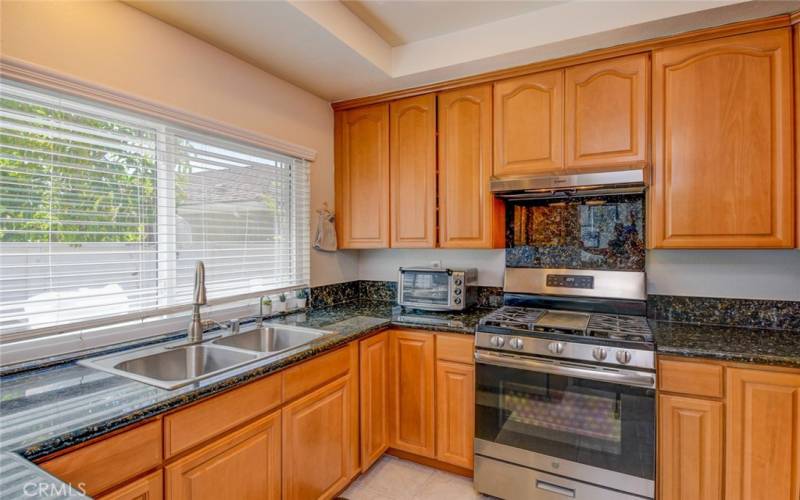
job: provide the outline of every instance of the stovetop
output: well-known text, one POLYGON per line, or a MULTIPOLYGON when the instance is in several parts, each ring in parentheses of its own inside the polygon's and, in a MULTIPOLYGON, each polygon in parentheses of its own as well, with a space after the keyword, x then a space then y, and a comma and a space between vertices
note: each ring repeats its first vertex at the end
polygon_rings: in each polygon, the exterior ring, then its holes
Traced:
POLYGON ((602 313, 594 313, 536 308, 530 307, 504 306, 479 320, 479 326, 486 326, 498 329, 507 330, 509 334, 523 332, 534 335, 538 333, 555 334, 583 337, 584 341, 591 338, 643 344, 653 344, 653 336, 645 317, 602 313))

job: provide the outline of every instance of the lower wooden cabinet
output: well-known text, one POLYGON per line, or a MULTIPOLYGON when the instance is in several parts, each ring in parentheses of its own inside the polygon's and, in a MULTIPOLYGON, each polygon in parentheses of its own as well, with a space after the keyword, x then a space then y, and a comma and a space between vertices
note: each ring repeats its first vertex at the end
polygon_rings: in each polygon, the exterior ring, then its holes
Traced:
POLYGON ((359 372, 360 388, 360 428, 361 470, 366 471, 376 461, 381 457, 388 447, 389 442, 389 332, 382 332, 360 342, 360 368, 359 372))
POLYGON ((723 404, 717 401, 661 394, 658 401, 659 409, 658 419, 660 438, 659 442, 660 500, 703 500, 722 499, 723 485, 723 404))
POLYGON ((441 461, 469 469, 473 469, 474 412, 475 378, 474 367, 468 364, 450 362, 439 359, 436 363, 436 458, 441 461))
POLYGON ((327 384, 283 408, 283 498, 289 500, 302 500, 332 497, 346 486, 352 476, 352 445, 357 439, 352 423, 358 419, 353 411, 354 385, 350 376, 345 376, 327 384))
POLYGON ((281 499, 281 411, 276 411, 239 430, 228 434, 214 441, 166 466, 166 496, 168 500, 201 499, 215 500, 252 498, 275 500, 281 499))
POLYGON ((162 469, 152 473, 104 495, 98 497, 98 500, 163 500, 163 474, 162 469))

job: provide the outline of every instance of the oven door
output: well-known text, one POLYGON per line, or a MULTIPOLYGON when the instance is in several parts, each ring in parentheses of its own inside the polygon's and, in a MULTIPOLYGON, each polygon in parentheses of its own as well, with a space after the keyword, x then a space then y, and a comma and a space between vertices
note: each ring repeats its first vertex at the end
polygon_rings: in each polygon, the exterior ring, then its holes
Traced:
POLYGON ((630 370, 619 370, 539 358, 516 356, 478 350, 476 354, 476 454, 486 456, 608 488, 650 498, 654 497, 655 451, 655 374, 630 370))
POLYGON ((445 269, 438 270, 403 268, 400 272, 398 288, 398 304, 408 307, 431 310, 447 310, 455 308, 451 299, 452 281, 452 273, 445 269))

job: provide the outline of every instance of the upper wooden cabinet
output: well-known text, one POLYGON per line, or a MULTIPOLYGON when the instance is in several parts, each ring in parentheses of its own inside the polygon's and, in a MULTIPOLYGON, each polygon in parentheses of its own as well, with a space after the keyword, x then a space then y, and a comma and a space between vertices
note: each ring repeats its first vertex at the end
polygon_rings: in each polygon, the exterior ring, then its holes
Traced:
POLYGON ((391 203, 390 246, 396 248, 432 248, 436 246, 436 97, 433 93, 392 102, 390 108, 390 196, 391 203))
POLYGON ((494 198, 489 191, 489 182, 492 172, 492 88, 490 84, 445 92, 438 95, 439 134, 438 138, 439 178, 439 245, 444 248, 483 248, 504 247, 504 215, 502 202, 494 198))
POLYGON ((778 29, 672 47, 653 52, 653 143, 654 173, 649 194, 649 245, 655 248, 781 248, 794 246, 794 186, 792 148, 793 134, 791 34, 789 29, 778 29))
POLYGON ((494 87, 494 154, 495 160, 493 173, 497 176, 509 176, 541 172, 556 172, 564 168, 563 153, 564 73, 562 69, 497 82, 494 87))
POLYGON ((579 170, 591 167, 642 166, 647 162, 648 98, 649 88, 649 58, 645 53, 628 57, 618 58, 567 68, 565 74, 565 167, 571 170, 579 170))
POLYGON ((338 232, 339 247, 347 249, 386 248, 389 243, 389 104, 379 104, 335 113, 336 169, 336 220, 338 232))

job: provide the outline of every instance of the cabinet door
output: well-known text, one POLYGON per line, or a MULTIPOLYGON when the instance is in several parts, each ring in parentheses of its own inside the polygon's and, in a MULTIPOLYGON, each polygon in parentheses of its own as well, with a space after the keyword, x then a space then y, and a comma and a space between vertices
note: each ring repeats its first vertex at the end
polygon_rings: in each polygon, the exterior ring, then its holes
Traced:
POLYGON ((469 469, 473 469, 474 411, 474 398, 475 392, 474 367, 466 364, 437 360, 436 365, 436 456, 438 460, 469 469))
POLYGON ((381 457, 388 447, 389 441, 389 337, 387 332, 383 332, 360 342, 360 374, 361 456, 361 470, 365 472, 373 463, 381 457))
POLYGON ((565 165, 568 170, 580 170, 598 166, 604 169, 614 166, 643 166, 647 159, 647 125, 649 77, 649 59, 647 55, 641 54, 628 57, 613 59, 567 68, 565 74, 565 165))
POLYGON ((791 247, 794 242, 794 187, 792 151, 792 88, 790 30, 779 29, 672 47, 653 52, 653 87, 654 167, 648 211, 649 244, 656 248, 768 248, 791 247))
POLYGON ((281 411, 277 411, 239 430, 226 435, 166 466, 166 495, 168 500, 209 500, 253 498, 276 500, 281 499, 281 411))
POLYGON ((722 402, 668 395, 659 395, 659 442, 658 451, 660 500, 722 500, 723 454, 723 406, 722 402))
POLYGON ((434 396, 434 335, 430 333, 394 330, 390 334, 390 408, 391 414, 390 447, 431 458, 435 457, 434 396))
POLYGON ((283 408, 283 498, 289 500, 303 500, 323 498, 330 498, 344 488, 350 480, 352 443, 357 438, 353 433, 352 420, 358 417, 352 413, 351 403, 353 396, 349 375, 328 384, 283 408))
POLYGON ((503 204, 492 196, 489 190, 489 183, 492 172, 492 89, 491 84, 463 89, 458 89, 438 94, 439 135, 438 140, 439 168, 439 245, 445 248, 483 248, 504 247, 504 219, 503 204))
POLYGON ((162 500, 163 496, 163 472, 159 470, 106 494, 98 497, 99 500, 162 500))
POLYGON ((336 112, 335 121, 336 200, 339 248, 387 248, 389 244, 389 112, 388 103, 336 112))
POLYGON ((726 446, 726 500, 795 500, 800 498, 800 372, 788 373, 730 368, 726 370, 727 395, 726 446))
POLYGON ((494 89, 495 160, 494 175, 503 176, 547 172, 559 172, 563 167, 563 146, 564 76, 563 69, 496 82, 494 89))
POLYGON ((392 102, 390 106, 390 138, 391 234, 391 247, 400 248, 432 248, 436 246, 436 97, 434 93, 392 102))

